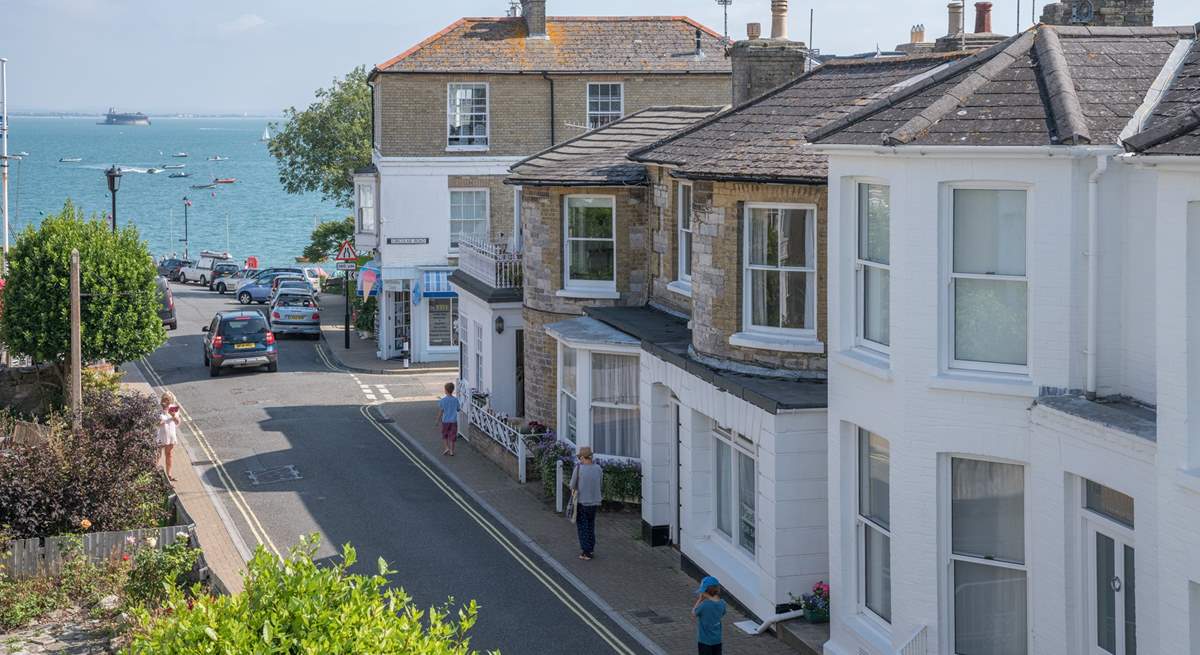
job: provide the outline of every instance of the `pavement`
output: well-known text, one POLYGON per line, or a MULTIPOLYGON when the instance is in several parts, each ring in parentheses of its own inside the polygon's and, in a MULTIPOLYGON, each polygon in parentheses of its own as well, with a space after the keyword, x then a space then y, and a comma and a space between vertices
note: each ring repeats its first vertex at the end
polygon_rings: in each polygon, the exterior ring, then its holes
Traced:
MULTIPOLYGON (((139 366, 152 386, 170 388, 179 399, 185 419, 180 434, 198 479, 220 510, 209 516, 192 516, 201 525, 229 531, 232 542, 283 554, 304 535, 317 533, 322 540, 316 556, 321 561, 335 561, 344 542, 357 548, 356 572, 371 573, 380 557, 398 572, 391 579, 413 597, 416 607, 479 601, 480 618, 471 632, 471 646, 482 651, 497 649, 505 653, 610 653, 635 654, 663 652, 575 585, 521 536, 476 501, 471 492, 443 474, 426 454, 367 411, 370 396, 424 409, 451 373, 410 371, 403 375, 348 373, 329 360, 319 341, 280 339, 279 372, 228 371, 213 379, 202 365, 201 328, 218 310, 242 308, 231 299, 197 287, 173 284, 180 328, 139 366)), ((427 412, 423 421, 432 428, 434 413, 427 412)))
POLYGON ((327 349, 327 353, 334 364, 348 371, 379 375, 402 374, 414 371, 453 373, 457 371, 457 366, 447 366, 444 362, 434 363, 411 363, 407 367, 402 360, 382 360, 378 358, 376 339, 361 339, 357 331, 351 326, 349 342, 351 347, 346 348, 345 327, 346 323, 345 316, 346 301, 344 295, 323 293, 320 298, 321 307, 322 339, 327 349))

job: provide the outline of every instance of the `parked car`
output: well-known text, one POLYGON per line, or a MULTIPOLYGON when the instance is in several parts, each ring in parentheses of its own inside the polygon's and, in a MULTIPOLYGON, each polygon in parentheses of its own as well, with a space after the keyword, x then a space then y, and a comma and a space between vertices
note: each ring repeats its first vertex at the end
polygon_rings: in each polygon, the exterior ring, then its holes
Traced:
POLYGON ((272 268, 260 269, 255 274, 247 276, 236 288, 240 291, 241 287, 251 282, 260 280, 268 276, 284 273, 302 275, 302 270, 298 267, 270 267, 272 268))
POLYGON ((210 285, 215 291, 224 295, 227 291, 234 292, 243 281, 252 277, 258 274, 260 270, 254 269, 241 269, 234 273, 216 278, 210 285))
POLYGON ((303 279, 291 273, 275 271, 259 275, 243 281, 238 287, 237 296, 238 301, 243 304, 248 304, 255 302, 262 304, 269 302, 276 292, 274 282, 277 278, 287 276, 303 279))
POLYGON ((239 368, 265 366, 268 372, 277 372, 277 350, 275 336, 263 315, 256 310, 241 310, 217 313, 209 324, 202 327, 204 334, 202 343, 204 365, 209 367, 211 377, 218 377, 223 368, 239 368))
POLYGON ((301 283, 307 290, 312 291, 311 283, 302 275, 297 275, 288 273, 284 273, 274 277, 272 281, 272 292, 277 291, 280 285, 285 281, 293 281, 301 283))
POLYGON ((177 319, 175 305, 172 292, 167 280, 164 276, 161 275, 156 278, 156 283, 160 301, 159 316, 164 326, 169 330, 173 330, 177 329, 177 319))
POLYGON ((220 262, 215 264, 212 270, 210 279, 208 281, 208 287, 211 292, 217 290, 216 284, 219 280, 227 278, 240 272, 240 266, 233 262, 220 262))
POLYGON ((179 281, 184 284, 197 281, 203 286, 208 286, 209 281, 213 276, 213 270, 218 263, 231 261, 232 257, 228 252, 202 251, 199 259, 194 265, 182 267, 179 271, 179 281))
POLYGON ((316 297, 317 295, 307 280, 297 279, 285 276, 282 276, 274 280, 275 292, 274 296, 286 290, 304 293, 316 297))
POLYGON ((313 290, 318 293, 322 290, 322 278, 321 273, 316 267, 303 267, 303 273, 307 279, 311 282, 313 290))
POLYGON ((284 287, 280 290, 272 301, 269 314, 270 327, 277 334, 304 334, 318 339, 320 334, 320 309, 316 298, 308 291, 284 287))
POLYGON ((168 280, 173 281, 178 280, 179 272, 183 267, 193 265, 190 260, 175 258, 169 258, 158 264, 158 270, 159 274, 165 276, 168 280))

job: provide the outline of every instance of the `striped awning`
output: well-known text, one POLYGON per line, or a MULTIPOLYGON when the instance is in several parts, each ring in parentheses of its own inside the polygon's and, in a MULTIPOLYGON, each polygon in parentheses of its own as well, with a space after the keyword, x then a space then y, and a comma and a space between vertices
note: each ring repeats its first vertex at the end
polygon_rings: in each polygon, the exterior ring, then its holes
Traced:
POLYGON ((423 296, 435 298, 439 297, 450 298, 457 297, 457 293, 452 288, 448 279, 451 271, 447 270, 435 270, 431 271, 424 271, 422 278, 423 296))

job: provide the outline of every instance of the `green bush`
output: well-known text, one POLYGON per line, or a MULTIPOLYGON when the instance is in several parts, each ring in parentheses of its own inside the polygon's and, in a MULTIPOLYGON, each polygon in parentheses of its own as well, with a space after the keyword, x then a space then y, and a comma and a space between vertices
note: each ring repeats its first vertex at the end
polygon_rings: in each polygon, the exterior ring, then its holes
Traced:
POLYGON ((472 655, 467 634, 478 617, 474 600, 451 617, 453 598, 445 606, 421 612, 401 589, 387 589, 389 570, 381 558, 378 563, 378 575, 365 576, 347 572, 357 559, 355 549, 344 545, 340 563, 320 568, 312 561, 318 547, 315 534, 293 549, 287 559, 281 561, 260 546, 248 566, 245 591, 233 596, 199 596, 190 600, 178 589, 171 589, 164 613, 153 613, 143 609, 133 612, 139 625, 126 652, 130 655, 177 653, 225 655, 234 653, 352 655, 371 653, 399 653, 417 655, 472 655))
POLYGON ((374 332, 376 328, 376 324, 378 309, 377 299, 373 296, 364 300, 358 299, 355 300, 355 307, 356 311, 354 323, 354 327, 359 330, 366 332, 374 332))
POLYGON ((179 532, 174 543, 160 550, 152 546, 139 549, 133 557, 133 568, 125 585, 126 601, 131 605, 156 608, 168 600, 169 590, 184 586, 188 575, 193 569, 199 558, 200 550, 190 547, 187 533, 179 532))

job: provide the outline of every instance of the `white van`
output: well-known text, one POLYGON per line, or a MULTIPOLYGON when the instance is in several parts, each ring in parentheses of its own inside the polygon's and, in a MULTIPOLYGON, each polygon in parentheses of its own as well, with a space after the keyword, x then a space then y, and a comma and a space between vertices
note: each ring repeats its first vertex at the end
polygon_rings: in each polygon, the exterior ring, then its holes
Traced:
POLYGON ((199 258, 193 266, 180 268, 178 278, 181 283, 197 282, 202 286, 207 286, 212 276, 213 269, 216 264, 233 260, 229 252, 209 251, 201 251, 199 258))

